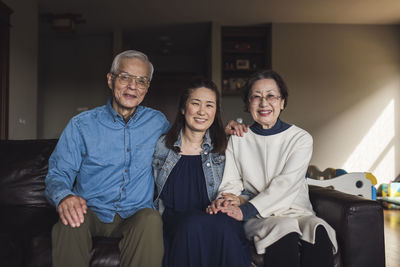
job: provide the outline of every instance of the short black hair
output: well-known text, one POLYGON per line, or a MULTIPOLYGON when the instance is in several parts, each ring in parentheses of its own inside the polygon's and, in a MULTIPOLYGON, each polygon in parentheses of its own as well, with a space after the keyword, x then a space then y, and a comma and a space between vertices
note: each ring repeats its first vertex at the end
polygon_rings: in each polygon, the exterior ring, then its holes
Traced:
POLYGON ((288 100, 288 89, 282 77, 276 72, 272 70, 265 70, 257 72, 250 76, 243 89, 242 97, 245 105, 245 111, 249 113, 249 99, 251 90, 255 82, 259 80, 266 79, 273 79, 276 83, 278 87, 279 91, 281 95, 281 99, 284 100, 284 108, 286 108, 288 100))

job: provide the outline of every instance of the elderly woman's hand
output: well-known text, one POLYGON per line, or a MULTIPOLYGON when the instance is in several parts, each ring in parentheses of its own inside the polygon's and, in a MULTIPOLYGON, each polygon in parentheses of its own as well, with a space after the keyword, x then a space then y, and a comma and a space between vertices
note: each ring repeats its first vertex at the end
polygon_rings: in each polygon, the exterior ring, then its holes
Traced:
POLYGON ((248 129, 248 125, 241 123, 236 122, 238 121, 231 120, 227 125, 225 128, 225 133, 228 135, 232 135, 241 136, 241 137, 245 134, 243 133, 247 133, 248 129))
POLYGON ((243 214, 241 210, 238 206, 234 206, 230 205, 232 206, 221 207, 220 212, 224 213, 233 218, 239 221, 242 221, 243 219, 243 214))
POLYGON ((221 209, 222 207, 235 206, 239 206, 245 203, 246 202, 242 197, 234 195, 235 194, 229 193, 222 193, 220 197, 216 199, 207 207, 206 212, 210 214, 214 214, 218 213, 221 209))
POLYGON ((229 193, 222 193, 222 199, 224 200, 221 205, 225 207, 230 205, 239 206, 245 203, 245 201, 242 197, 234 195, 235 194, 229 193))

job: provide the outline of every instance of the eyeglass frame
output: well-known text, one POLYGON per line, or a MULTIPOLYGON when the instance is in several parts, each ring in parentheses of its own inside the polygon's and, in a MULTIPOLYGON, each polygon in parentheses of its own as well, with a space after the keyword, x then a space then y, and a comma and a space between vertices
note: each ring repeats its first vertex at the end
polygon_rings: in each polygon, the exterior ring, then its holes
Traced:
POLYGON ((272 94, 268 94, 264 96, 265 95, 255 95, 253 94, 249 96, 249 103, 252 104, 257 104, 261 103, 264 98, 268 103, 273 104, 278 103, 276 102, 280 99, 282 99, 282 95, 276 96, 272 94), (254 100, 254 96, 260 97, 260 99, 256 101, 254 100))
POLYGON ((112 76, 115 80, 115 78, 119 78, 119 82, 123 85, 126 85, 131 84, 135 79, 135 85, 138 86, 139 89, 144 89, 148 88, 150 84, 150 80, 145 76, 137 76, 126 73, 122 72, 124 73, 117 73, 119 74, 113 73, 111 73, 112 76), (140 83, 138 83, 138 80, 139 78, 146 79, 146 84, 142 85, 144 87, 142 88, 140 83), (123 81, 121 78, 121 76, 125 76, 129 77, 129 80, 127 81, 123 81))

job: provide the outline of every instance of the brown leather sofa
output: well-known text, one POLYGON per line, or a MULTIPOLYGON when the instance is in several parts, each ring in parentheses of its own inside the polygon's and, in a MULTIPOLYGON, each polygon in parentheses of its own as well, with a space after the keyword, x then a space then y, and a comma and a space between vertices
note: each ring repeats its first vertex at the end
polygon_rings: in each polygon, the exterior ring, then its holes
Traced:
MULTIPOLYGON (((0 208, 2 216, 0 223, 0 267, 51 267, 51 243, 50 234, 52 225, 59 219, 54 207, 49 205, 44 196, 44 179, 47 172, 48 159, 56 144, 57 140, 16 140, 14 141, 0 141, 0 208)), ((318 216, 322 217, 336 230, 339 247, 339 252, 336 256, 335 261, 336 266, 353 267, 385 267, 383 215, 382 208, 377 202, 363 199, 359 197, 320 187, 310 186, 310 195, 313 206, 318 216)), ((119 265, 118 239, 96 237, 94 241, 94 245, 91 255, 90 267, 110 267, 119 265)), ((255 266, 262 266, 262 256, 253 254, 255 266)))

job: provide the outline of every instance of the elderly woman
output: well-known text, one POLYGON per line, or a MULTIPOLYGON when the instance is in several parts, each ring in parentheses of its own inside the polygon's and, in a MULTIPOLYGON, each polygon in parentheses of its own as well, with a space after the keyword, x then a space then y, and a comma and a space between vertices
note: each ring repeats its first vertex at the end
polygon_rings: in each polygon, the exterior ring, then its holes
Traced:
POLYGON ((153 158, 153 168, 158 193, 155 205, 163 209, 164 236, 165 252, 163 262, 163 267, 250 267, 250 256, 249 243, 245 236, 242 223, 222 213, 214 217, 205 212, 211 201, 215 199, 222 177, 225 161, 225 152, 227 141, 221 119, 220 106, 220 97, 214 82, 202 80, 191 83, 181 96, 176 119, 168 133, 160 138, 157 144, 153 158))
POLYGON ((253 240, 258 254, 265 254, 264 265, 276 267, 283 266, 326 267, 333 266, 333 255, 337 250, 337 245, 335 233, 332 227, 314 213, 308 195, 308 188, 305 177, 307 168, 312 155, 312 145, 313 141, 311 135, 304 130, 294 125, 287 124, 279 119, 280 112, 286 107, 288 98, 287 87, 279 74, 270 70, 257 73, 250 78, 244 91, 244 101, 247 108, 255 122, 250 127, 250 131, 242 137, 232 136, 229 141, 226 153, 226 162, 223 180, 219 189, 219 197, 208 209, 209 213, 225 213, 239 221, 246 221, 244 227, 247 238, 253 240))

